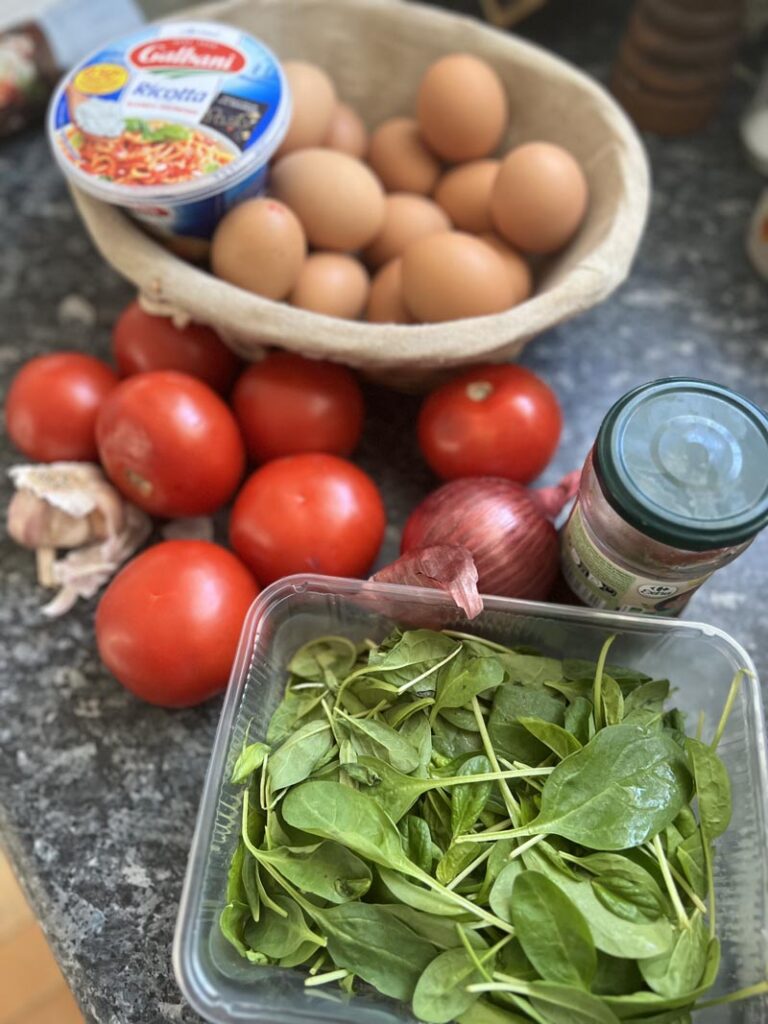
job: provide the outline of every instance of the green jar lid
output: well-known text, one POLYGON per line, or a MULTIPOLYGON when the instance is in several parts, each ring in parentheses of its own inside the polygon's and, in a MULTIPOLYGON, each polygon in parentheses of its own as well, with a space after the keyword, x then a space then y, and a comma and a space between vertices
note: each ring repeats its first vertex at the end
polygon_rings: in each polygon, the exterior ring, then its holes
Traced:
POLYGON ((753 538, 768 522, 768 416, 759 407, 724 386, 704 381, 682 378, 669 378, 646 384, 628 393, 611 408, 599 429, 594 456, 595 471, 607 500, 623 519, 648 536, 670 546, 684 550, 701 551, 733 546, 753 538))

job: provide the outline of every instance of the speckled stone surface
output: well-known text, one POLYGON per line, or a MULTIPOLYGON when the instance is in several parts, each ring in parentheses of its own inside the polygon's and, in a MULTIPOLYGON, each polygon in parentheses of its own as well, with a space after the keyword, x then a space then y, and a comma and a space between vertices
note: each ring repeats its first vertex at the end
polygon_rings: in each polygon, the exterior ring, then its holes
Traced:
MULTIPOLYGON (((41 618, 32 557, 3 538, 0 545, 0 832, 87 1019, 105 1024, 153 1024, 197 1021, 175 988, 170 959, 174 920, 198 798, 220 706, 217 700, 198 710, 171 713, 138 704, 99 667, 91 627, 93 602, 52 624, 41 618)), ((682 141, 649 140, 655 186, 651 223, 630 282, 602 307, 536 340, 522 361, 552 382, 563 404, 567 423, 562 445, 546 481, 581 463, 609 403, 635 384, 669 374, 694 374, 730 384, 760 404, 768 405, 768 287, 755 276, 745 256, 742 236, 762 182, 746 163, 737 134, 737 117, 748 98, 749 88, 735 77, 722 115, 704 136, 682 141)), ((110 324, 131 292, 99 259, 82 230, 41 135, 33 134, 0 145, 0 373, 3 391, 24 359, 51 349, 75 347, 106 355, 110 324)), ((359 461, 381 484, 395 528, 432 484, 410 441, 417 401, 373 389, 368 394, 369 420, 359 461)), ((718 624, 747 646, 768 680, 767 628, 768 534, 694 597, 686 616, 718 624)), ((555 0, 549 10, 529 21, 526 33, 604 79, 622 26, 613 3, 570 4, 555 0)), ((10 494, 3 470, 15 460, 5 440, 2 450, 2 505, 10 494)))

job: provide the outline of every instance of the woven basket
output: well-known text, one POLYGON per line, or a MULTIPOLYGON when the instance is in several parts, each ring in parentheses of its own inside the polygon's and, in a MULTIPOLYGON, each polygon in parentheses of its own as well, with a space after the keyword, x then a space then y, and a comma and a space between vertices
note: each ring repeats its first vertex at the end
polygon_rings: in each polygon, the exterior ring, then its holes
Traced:
POLYGON ((185 16, 231 22, 262 38, 283 59, 307 59, 327 68, 336 82, 340 96, 358 109, 372 128, 389 116, 412 111, 418 83, 428 63, 449 51, 473 52, 491 62, 502 78, 510 96, 511 124, 501 151, 525 140, 542 139, 562 144, 581 162, 590 185, 590 208, 579 234, 564 252, 542 266, 534 297, 503 314, 446 323, 405 326, 342 321, 266 300, 226 283, 169 252, 119 210, 73 189, 80 213, 100 253, 119 272, 136 285, 157 311, 186 316, 213 326, 242 356, 258 359, 265 345, 277 345, 309 356, 343 362, 395 387, 411 388, 429 385, 448 369, 479 361, 501 362, 516 357, 532 336, 599 303, 626 278, 644 226, 649 198, 649 175, 644 150, 632 126, 606 92, 587 76, 539 48, 472 20, 401 0, 230 0, 185 11, 185 16))

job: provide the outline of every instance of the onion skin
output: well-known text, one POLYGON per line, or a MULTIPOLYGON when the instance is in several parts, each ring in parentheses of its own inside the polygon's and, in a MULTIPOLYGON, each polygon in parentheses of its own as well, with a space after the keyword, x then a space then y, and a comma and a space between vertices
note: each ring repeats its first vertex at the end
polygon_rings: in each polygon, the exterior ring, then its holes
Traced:
POLYGON ((371 578, 375 581, 404 584, 441 590, 448 594, 469 619, 476 617, 483 609, 483 603, 477 588, 478 574, 470 552, 465 548, 452 545, 434 545, 403 555, 392 564, 380 570, 371 578))
POLYGON ((450 545, 464 547, 472 554, 478 573, 478 586, 481 593, 530 600, 546 600, 559 573, 560 555, 557 531, 547 515, 554 518, 572 495, 579 478, 577 474, 567 478, 558 488, 545 490, 543 501, 537 499, 536 493, 513 481, 500 478, 467 478, 449 482, 431 494, 413 512, 405 525, 400 551, 405 554, 436 545, 450 545))

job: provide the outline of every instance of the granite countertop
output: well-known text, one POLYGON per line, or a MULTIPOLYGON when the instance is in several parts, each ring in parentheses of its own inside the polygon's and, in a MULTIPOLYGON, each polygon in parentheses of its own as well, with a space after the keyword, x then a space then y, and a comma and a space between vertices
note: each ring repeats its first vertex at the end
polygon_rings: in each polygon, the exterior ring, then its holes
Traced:
MULTIPOLYGON (((32 555, 0 540, 0 834, 88 1021, 103 1024, 153 1024, 198 1020, 183 1004, 173 978, 170 953, 178 899, 199 796, 220 707, 217 699, 198 709, 171 713, 138 703, 99 666, 91 626, 94 602, 83 604, 65 618, 50 623, 41 617, 32 555)), ((760 177, 749 168, 738 137, 737 118, 750 94, 742 76, 734 76, 722 114, 704 135, 685 141, 648 140, 655 183, 650 224, 630 281, 603 306, 534 341, 521 360, 549 380, 562 400, 567 427, 546 483, 581 463, 607 406, 632 386, 665 375, 695 375, 721 381, 768 407, 768 291, 749 266, 743 246, 747 220, 761 187, 760 177)), ((25 359, 48 350, 76 347, 106 356, 111 323, 132 292, 98 257, 82 229, 41 134, 34 133, 0 144, 0 202, 6 239, 0 250, 0 373, 2 390, 25 359)), ((417 400, 371 388, 367 393, 369 416, 359 461, 380 482, 394 529, 433 483, 410 443, 417 400)), ((768 585, 768 533, 696 595, 685 615, 719 625, 745 645, 768 680, 768 612, 762 596, 768 585)), ((609 1, 573 6, 557 1, 530 21, 524 32, 604 80, 621 30, 621 6, 609 1)), ((10 490, 3 471, 17 459, 3 440, 0 502, 5 506, 10 490)))

